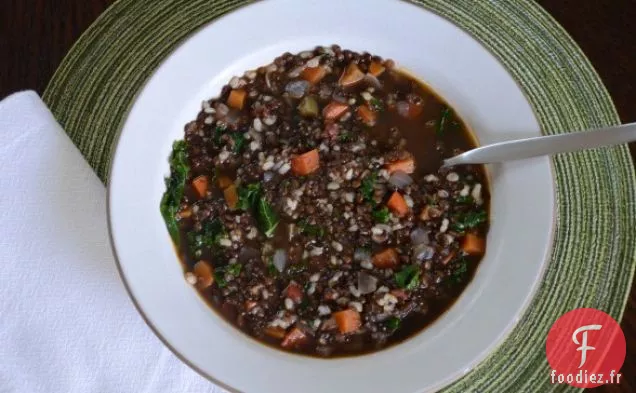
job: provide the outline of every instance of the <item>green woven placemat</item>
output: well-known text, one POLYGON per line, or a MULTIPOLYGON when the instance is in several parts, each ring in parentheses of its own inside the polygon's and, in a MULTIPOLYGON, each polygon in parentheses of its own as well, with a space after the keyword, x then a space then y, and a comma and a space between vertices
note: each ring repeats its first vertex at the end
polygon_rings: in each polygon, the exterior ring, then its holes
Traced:
MULTIPOLYGON (((629 292, 636 262, 636 181, 627 148, 622 146, 559 156, 554 159, 557 181, 557 228, 552 258, 539 291, 525 315, 504 343, 475 369, 445 390, 449 392, 539 392, 575 390, 564 386, 551 385, 545 353, 545 338, 552 323, 565 312, 578 307, 596 307, 620 321, 629 292)), ((102 179, 106 181, 112 144, 138 92, 152 72, 175 47, 204 24, 248 2, 239 0, 118 0, 83 35, 64 60, 46 89, 44 99, 58 120, 102 179)), ((592 67, 574 42, 546 12, 530 0, 415 0, 414 2, 445 17, 469 32, 497 56, 521 86, 534 109, 545 134, 617 124, 619 120, 608 93, 592 67)))

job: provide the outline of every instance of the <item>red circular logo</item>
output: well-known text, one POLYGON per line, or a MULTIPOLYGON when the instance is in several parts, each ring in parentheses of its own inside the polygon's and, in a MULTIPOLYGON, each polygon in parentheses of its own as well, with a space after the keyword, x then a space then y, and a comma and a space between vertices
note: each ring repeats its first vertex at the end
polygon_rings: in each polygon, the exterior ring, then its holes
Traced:
POLYGON ((546 343, 546 356, 552 369, 550 377, 552 383, 565 384, 581 388, 591 388, 607 384, 620 384, 620 370, 626 357, 626 343, 624 335, 618 323, 607 314, 599 310, 590 308, 581 308, 566 313, 557 320, 549 331, 546 343))

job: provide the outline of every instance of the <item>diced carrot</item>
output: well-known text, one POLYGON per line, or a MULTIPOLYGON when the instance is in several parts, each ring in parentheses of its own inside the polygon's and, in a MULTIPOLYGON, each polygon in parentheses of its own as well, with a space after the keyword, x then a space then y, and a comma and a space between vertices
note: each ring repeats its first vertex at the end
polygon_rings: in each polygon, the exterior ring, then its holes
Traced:
POLYGON ((435 218, 439 217, 442 213, 439 208, 436 207, 431 205, 428 205, 424 207, 420 213, 419 218, 423 221, 427 221, 431 219, 431 218, 435 218))
POLYGON ((307 81, 312 84, 316 84, 320 82, 326 75, 326 69, 321 66, 316 67, 308 67, 303 70, 300 76, 307 81))
POLYGON ((345 334, 351 333, 357 331, 361 326, 361 318, 359 313, 356 310, 349 309, 333 313, 333 316, 340 332, 340 333, 345 334))
POLYGON ((203 175, 201 175, 197 177, 192 181, 192 185, 198 196, 201 198, 205 197, 207 193, 208 187, 208 180, 207 176, 203 175))
POLYGON ((239 199, 236 187, 233 183, 223 191, 226 202, 228 206, 231 210, 235 209, 239 199))
POLYGON ((230 92, 227 102, 228 106, 239 110, 243 109, 247 93, 244 89, 235 89, 230 92))
POLYGON ((396 190, 391 196, 387 202, 387 205, 389 208, 396 216, 401 217, 405 216, 409 212, 409 208, 403 196, 396 190))
POLYGON ((356 63, 350 63, 345 70, 342 75, 339 81, 339 85, 346 87, 353 85, 357 83, 363 79, 365 75, 359 68, 356 63))
POLYGON ((282 339, 284 338, 286 334, 286 330, 280 327, 276 326, 276 327, 272 326, 268 326, 264 331, 265 334, 276 339, 282 339))
POLYGON ((303 176, 307 175, 315 171, 319 168, 320 164, 319 154, 318 149, 315 149, 300 155, 293 157, 291 161, 291 169, 296 175, 303 176))
POLYGON ((357 111, 358 115, 363 123, 366 125, 371 127, 375 125, 377 120, 377 116, 375 112, 372 111, 369 107, 365 105, 360 105, 362 106, 359 106, 357 111))
POLYGON ((394 268, 399 264, 399 257, 395 249, 391 248, 387 248, 387 249, 375 254, 372 259, 373 266, 383 269, 394 268))
POLYGON ((286 296, 296 303, 300 303, 302 300, 303 296, 303 292, 300 286, 293 282, 288 285, 288 286, 286 290, 286 296))
POLYGON ((443 259, 442 262, 443 265, 446 265, 454 259, 456 255, 456 253, 457 252, 453 251, 443 259))
POLYGON ((370 63, 369 68, 369 73, 374 76, 377 77, 380 75, 385 71, 385 67, 380 63, 374 61, 370 63))
POLYGON ((300 328, 294 327, 284 338, 281 344, 282 348, 292 348, 305 343, 307 339, 307 335, 300 328))
POLYGON ((388 163, 386 166, 386 168, 391 175, 394 172, 399 170, 404 172, 408 174, 412 174, 415 170, 415 163, 413 158, 408 158, 404 159, 398 160, 388 163))
POLYGON ((430 205, 426 205, 421 211, 419 215, 419 219, 423 221, 427 221, 431 219, 430 210, 431 210, 431 206, 430 205))
POLYGON ((249 300, 245 302, 245 308, 248 312, 255 308, 258 304, 257 302, 252 300, 249 300))
POLYGON ((233 184, 233 181, 227 176, 220 176, 217 181, 219 188, 222 190, 226 189, 228 187, 233 184))
POLYGON ((472 255, 480 255, 484 253, 485 249, 485 242, 483 238, 471 233, 467 233, 464 238, 462 244, 462 248, 465 253, 472 255))
POLYGON ((213 269, 207 261, 202 261, 197 262, 194 266, 193 272, 197 278, 197 285, 200 289, 204 289, 212 285, 214 281, 213 269))
POLYGON ((336 120, 346 113, 350 107, 346 104, 335 101, 330 102, 323 110, 323 117, 327 120, 336 120))
MULTIPOLYGON (((403 101, 397 103, 395 107, 400 115, 405 118, 410 119, 414 119, 418 117, 422 113, 424 108, 423 104, 403 101)), ((389 109, 393 109, 392 107, 389 109)))
POLYGON ((183 219, 191 217, 192 213, 192 211, 189 207, 187 208, 182 210, 177 214, 180 219, 183 219))
POLYGON ((420 115, 423 111, 423 105, 419 104, 410 103, 409 106, 408 114, 408 118, 413 119, 420 115))

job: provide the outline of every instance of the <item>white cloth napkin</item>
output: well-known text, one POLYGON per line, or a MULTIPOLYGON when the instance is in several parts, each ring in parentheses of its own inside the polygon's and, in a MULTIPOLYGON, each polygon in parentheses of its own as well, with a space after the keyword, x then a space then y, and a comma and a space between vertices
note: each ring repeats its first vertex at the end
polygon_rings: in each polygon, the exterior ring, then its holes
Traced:
POLYGON ((224 392, 179 361, 148 329, 130 301, 118 276, 108 241, 104 187, 40 99, 33 91, 13 94, 0 102, 0 294, 0 392, 58 393, 129 392, 224 392))

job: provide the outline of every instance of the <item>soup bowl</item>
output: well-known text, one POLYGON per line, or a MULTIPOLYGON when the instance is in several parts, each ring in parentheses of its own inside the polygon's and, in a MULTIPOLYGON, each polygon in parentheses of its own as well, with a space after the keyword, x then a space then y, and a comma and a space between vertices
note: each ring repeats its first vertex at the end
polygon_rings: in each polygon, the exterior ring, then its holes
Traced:
POLYGON ((554 178, 550 160, 546 157, 486 167, 491 187, 491 225, 486 253, 471 283, 452 307, 428 328, 398 345, 370 354, 345 358, 322 359, 282 352, 253 340, 216 314, 184 279, 182 269, 159 210, 172 142, 183 137, 183 126, 199 112, 202 100, 217 96, 222 86, 233 76, 265 64, 284 52, 298 52, 319 46, 335 44, 360 52, 367 51, 396 61, 397 66, 426 83, 455 109, 481 144, 540 135, 540 126, 524 94, 499 61, 469 34, 439 16, 408 3, 397 1, 374 1, 359 18, 351 18, 359 8, 356 3, 333 0, 318 2, 274 0, 246 6, 200 29, 173 52, 153 74, 136 99, 121 130, 113 158, 108 189, 109 223, 111 238, 121 276, 136 307, 159 339, 187 364, 218 385, 232 391, 255 392, 416 392, 437 390, 471 370, 505 338, 523 314, 539 284, 551 249, 555 215, 554 178))

